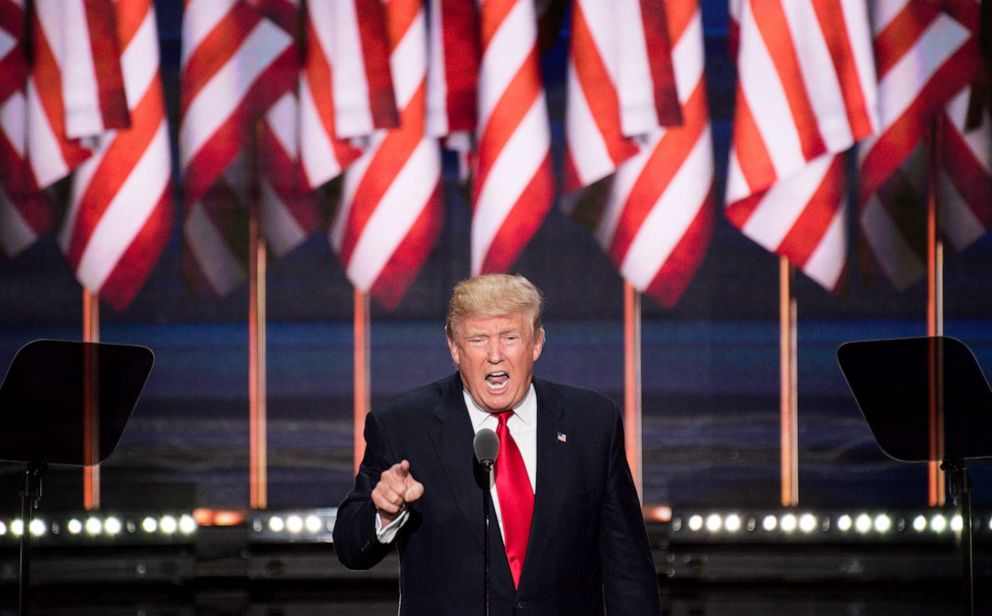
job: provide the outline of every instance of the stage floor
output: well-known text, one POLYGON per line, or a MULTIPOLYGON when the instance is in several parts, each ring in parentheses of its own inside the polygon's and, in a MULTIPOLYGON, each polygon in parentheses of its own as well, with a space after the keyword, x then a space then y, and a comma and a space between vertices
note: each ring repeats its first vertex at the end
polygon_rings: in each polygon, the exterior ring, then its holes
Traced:
MULTIPOLYGON (((354 586, 350 588, 322 588, 294 585, 266 586, 258 588, 212 587, 179 592, 150 589, 144 592, 124 591, 108 587, 37 591, 37 603, 31 614, 58 616, 187 616, 232 616, 236 615, 283 616, 391 616, 396 614, 397 594, 395 585, 354 586)), ((938 616, 962 614, 956 586, 926 585, 910 588, 867 585, 738 586, 734 585, 662 586, 664 616, 938 616)), ((0 616, 16 615, 16 596, 7 593, 0 616)), ((977 613, 988 613, 989 603, 978 605, 977 613)))

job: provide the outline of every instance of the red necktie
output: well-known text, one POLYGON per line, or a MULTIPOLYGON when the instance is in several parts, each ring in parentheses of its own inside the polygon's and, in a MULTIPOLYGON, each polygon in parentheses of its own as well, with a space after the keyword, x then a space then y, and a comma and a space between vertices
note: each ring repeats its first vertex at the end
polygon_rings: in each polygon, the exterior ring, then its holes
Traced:
POLYGON ((499 500, 505 549, 507 558, 515 586, 518 587, 527 547, 534 505, 534 494, 522 456, 507 427, 507 420, 514 412, 508 411, 497 414, 498 423, 499 451, 495 464, 495 481, 499 500))

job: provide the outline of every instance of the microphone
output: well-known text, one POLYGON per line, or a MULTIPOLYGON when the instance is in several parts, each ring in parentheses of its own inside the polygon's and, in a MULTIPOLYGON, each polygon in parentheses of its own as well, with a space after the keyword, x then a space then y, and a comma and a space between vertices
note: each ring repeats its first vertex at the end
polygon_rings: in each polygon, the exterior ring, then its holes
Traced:
POLYGON ((496 432, 489 428, 485 428, 476 433, 473 443, 475 456, 486 472, 485 488, 482 486, 484 525, 484 551, 483 555, 484 565, 484 616, 491 616, 491 574, 490 551, 490 531, 491 521, 489 493, 494 462, 498 455, 500 439, 496 432))
POLYGON ((491 469, 497 457, 499 449, 499 437, 493 430, 485 428, 476 433, 473 444, 476 459, 481 463, 486 470, 491 469))

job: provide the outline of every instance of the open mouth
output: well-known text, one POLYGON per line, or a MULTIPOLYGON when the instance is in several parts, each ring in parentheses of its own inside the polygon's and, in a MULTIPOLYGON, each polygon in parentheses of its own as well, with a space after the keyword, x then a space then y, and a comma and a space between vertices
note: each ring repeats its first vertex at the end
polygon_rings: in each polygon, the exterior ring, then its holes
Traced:
POLYGON ((509 381, 509 375, 504 371, 498 371, 496 372, 488 373, 485 378, 486 388, 492 393, 501 393, 507 389, 509 381))

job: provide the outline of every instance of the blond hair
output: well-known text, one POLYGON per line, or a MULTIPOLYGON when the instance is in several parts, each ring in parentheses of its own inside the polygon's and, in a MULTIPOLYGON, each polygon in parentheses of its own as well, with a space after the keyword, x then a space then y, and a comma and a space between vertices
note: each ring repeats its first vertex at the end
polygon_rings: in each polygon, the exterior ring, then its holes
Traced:
POLYGON ((504 274, 486 274, 463 280, 454 287, 449 303, 449 307, 445 327, 446 336, 453 341, 456 322, 468 317, 485 316, 503 316, 520 311, 532 314, 534 339, 540 339, 544 334, 541 319, 543 298, 536 286, 523 276, 504 274))

